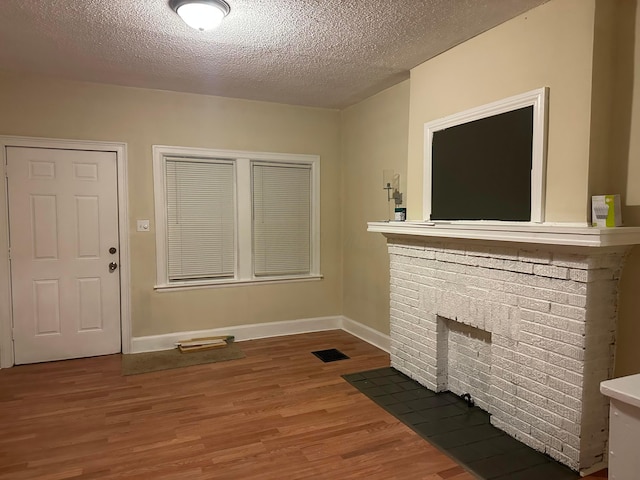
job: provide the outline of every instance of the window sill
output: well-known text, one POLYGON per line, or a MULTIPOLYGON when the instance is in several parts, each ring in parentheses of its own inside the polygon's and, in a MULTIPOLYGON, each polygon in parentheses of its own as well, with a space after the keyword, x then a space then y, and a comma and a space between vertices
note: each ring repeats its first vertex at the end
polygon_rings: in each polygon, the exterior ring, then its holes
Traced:
POLYGON ((160 292, 176 291, 211 288, 235 287, 246 286, 254 286, 268 284, 274 284, 300 282, 315 281, 323 279, 323 275, 307 275, 303 276, 270 277, 262 279, 255 278, 247 280, 229 279, 214 281, 210 280, 201 282, 175 282, 171 284, 160 284, 154 286, 154 290, 160 292))

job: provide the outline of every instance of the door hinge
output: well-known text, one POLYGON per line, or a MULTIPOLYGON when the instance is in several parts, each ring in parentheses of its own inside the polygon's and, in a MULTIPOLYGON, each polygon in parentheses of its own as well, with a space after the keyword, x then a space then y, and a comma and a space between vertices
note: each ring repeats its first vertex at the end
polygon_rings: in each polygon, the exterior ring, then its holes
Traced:
POLYGON ((8 251, 8 259, 11 260, 11 248, 9 248, 8 251))

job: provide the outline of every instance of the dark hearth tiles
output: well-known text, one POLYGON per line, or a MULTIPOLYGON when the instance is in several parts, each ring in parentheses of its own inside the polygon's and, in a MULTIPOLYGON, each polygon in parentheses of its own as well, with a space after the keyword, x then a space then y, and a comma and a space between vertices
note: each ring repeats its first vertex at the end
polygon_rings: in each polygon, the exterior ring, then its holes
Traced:
MULTIPOLYGON (((390 377, 396 376, 398 372, 390 367, 386 367, 378 369, 372 370, 366 372, 362 372, 362 375, 366 378, 390 377)), ((400 374, 406 379, 410 378, 405 375, 400 374)))
POLYGON ((396 384, 392 383, 387 385, 382 386, 382 387, 387 394, 396 394, 404 391, 401 387, 396 384))
POLYGON ((399 417, 405 424, 413 424, 415 425, 423 423, 429 420, 425 416, 418 412, 412 411, 406 413, 400 414, 399 417))
POLYGON ((371 388, 367 388, 365 392, 365 390, 362 391, 368 396, 372 398, 380 397, 385 396, 389 396, 388 392, 385 391, 384 388, 375 386, 371 388))
POLYGON ((374 385, 381 386, 385 386, 390 385, 389 379, 386 377, 375 377, 377 378, 367 379, 374 385))
POLYGON ((466 417, 470 413, 466 407, 464 410, 457 405, 447 404, 439 406, 432 407, 425 409, 414 409, 422 414, 428 420, 434 418, 434 413, 430 411, 434 408, 437 408, 437 418, 441 419, 460 416, 466 417))
MULTIPOLYGON (((461 427, 467 427, 475 425, 490 423, 490 416, 487 412, 483 410, 478 407, 474 407, 469 409, 466 415, 462 416, 456 418, 456 421, 460 421, 461 427)), ((518 443, 522 445, 520 441, 518 443)))
MULTIPOLYGON (((515 473, 524 471, 531 467, 550 463, 548 457, 530 448, 526 448, 468 463, 470 469, 485 478, 489 478, 494 479, 503 476, 507 476, 511 480, 515 473)), ((575 479, 577 474, 573 474, 575 479)))
POLYGON ((429 439, 437 435, 444 434, 461 429, 460 424, 451 417, 442 419, 436 418, 432 418, 425 422, 416 425, 406 424, 423 437, 429 439))
POLYGON ((413 410, 406 404, 401 402, 399 403, 395 403, 384 407, 391 413, 397 417, 401 415, 410 413, 413 410))
POLYGON ((412 391, 403 390, 401 392, 393 394, 392 397, 399 402, 407 402, 418 399, 419 397, 412 391))
POLYGON ((465 402, 457 398, 454 395, 447 393, 434 394, 433 396, 421 398, 415 401, 410 401, 412 408, 416 410, 426 410, 435 408, 451 406, 458 407, 465 412, 468 408, 465 402))
POLYGON ((382 406, 390 405, 398 403, 398 400, 396 399, 391 395, 384 395, 377 398, 376 403, 377 403, 382 406))
POLYGON ((449 450, 450 454, 459 461, 468 464, 471 462, 497 456, 504 453, 500 448, 496 446, 494 442, 485 442, 482 441, 455 447, 449 450))
POLYGON ((515 451, 521 449, 528 447, 504 433, 501 436, 492 438, 492 442, 485 442, 481 441, 453 448, 449 452, 452 456, 460 461, 468 464, 475 461, 484 459, 515 451))
POLYGON ((502 432, 490 424, 484 424, 482 425, 477 425, 466 428, 462 428, 445 433, 436 434, 429 437, 429 440, 444 449, 447 450, 460 446, 469 444, 499 436, 502 432))
POLYGON ((415 395, 419 398, 424 398, 433 396, 437 395, 436 393, 428 389, 421 386, 420 390, 415 390, 413 391, 415 395))
POLYGON ((345 375, 343 378, 420 435, 450 455, 466 468, 486 480, 578 480, 579 475, 545 455, 519 442, 490 424, 490 415, 477 407, 469 407, 465 401, 450 392, 435 393, 391 367, 345 375))
POLYGON ((541 464, 528 469, 515 472, 496 478, 495 480, 537 480, 541 479, 566 480, 574 480, 578 478, 577 474, 567 467, 556 462, 550 462, 541 464))
POLYGON ((359 373, 354 373, 356 374, 351 374, 347 375, 350 377, 350 383, 366 380, 367 377, 359 373))

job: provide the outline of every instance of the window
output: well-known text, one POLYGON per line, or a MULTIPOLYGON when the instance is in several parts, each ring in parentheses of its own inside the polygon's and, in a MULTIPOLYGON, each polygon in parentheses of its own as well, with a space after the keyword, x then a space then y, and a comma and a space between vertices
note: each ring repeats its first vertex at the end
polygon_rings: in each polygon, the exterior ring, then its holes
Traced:
POLYGON ((156 213, 157 289, 253 282, 280 281, 319 278, 319 156, 296 155, 154 146, 154 186, 156 213))
POLYGON ((233 198, 233 182, 234 172, 232 163, 219 161, 204 161, 200 159, 174 158, 165 159, 166 211, 166 224, 169 281, 191 280, 205 278, 229 278, 234 276, 235 253, 234 243, 235 233, 235 212, 233 198))
POLYGON ((310 270, 310 185, 311 169, 310 165, 274 165, 255 162, 252 166, 253 200, 253 240, 254 272, 256 276, 263 276, 289 274, 308 274, 310 270))

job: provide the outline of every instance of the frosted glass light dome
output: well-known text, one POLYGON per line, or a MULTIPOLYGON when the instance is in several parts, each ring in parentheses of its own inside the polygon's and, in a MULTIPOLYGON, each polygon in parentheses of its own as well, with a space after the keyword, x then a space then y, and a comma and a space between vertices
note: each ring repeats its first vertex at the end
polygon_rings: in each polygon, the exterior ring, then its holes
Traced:
POLYGON ((186 24, 195 29, 202 31, 212 30, 220 25, 224 17, 229 13, 230 9, 229 5, 225 2, 221 0, 175 0, 171 2, 171 6, 186 24))

